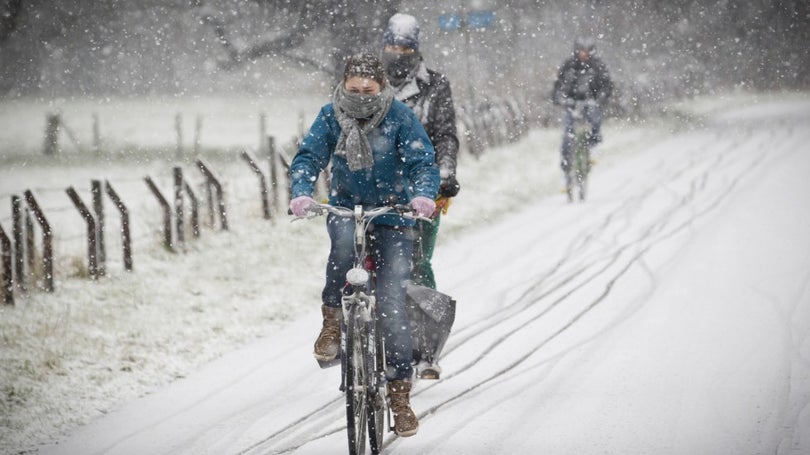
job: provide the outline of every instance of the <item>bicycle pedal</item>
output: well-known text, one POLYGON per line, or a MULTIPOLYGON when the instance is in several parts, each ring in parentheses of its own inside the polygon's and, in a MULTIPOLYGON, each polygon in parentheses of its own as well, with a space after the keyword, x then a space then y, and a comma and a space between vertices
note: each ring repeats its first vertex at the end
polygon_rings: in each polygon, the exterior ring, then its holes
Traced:
POLYGON ((420 372, 420 379, 429 380, 436 380, 440 379, 440 375, 438 371, 432 370, 426 370, 420 372))
POLYGON ((421 379, 430 380, 438 380, 440 377, 442 368, 438 365, 431 364, 427 362, 420 362, 416 368, 417 372, 417 376, 421 379))

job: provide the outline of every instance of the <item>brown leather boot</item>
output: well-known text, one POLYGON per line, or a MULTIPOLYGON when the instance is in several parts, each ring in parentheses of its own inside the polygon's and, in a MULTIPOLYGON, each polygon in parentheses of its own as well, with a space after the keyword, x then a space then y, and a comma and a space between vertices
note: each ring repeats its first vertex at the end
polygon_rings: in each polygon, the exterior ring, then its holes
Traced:
POLYGON ((340 321, 343 310, 339 307, 335 308, 322 305, 323 325, 320 333, 314 345, 314 357, 320 361, 328 361, 334 359, 338 354, 340 343, 340 321))
POLYGON ((395 433, 401 437, 407 437, 415 435, 417 432, 419 423, 417 417, 411 409, 409 401, 409 395, 411 388, 411 383, 403 380, 394 380, 387 383, 391 411, 393 413, 395 433))

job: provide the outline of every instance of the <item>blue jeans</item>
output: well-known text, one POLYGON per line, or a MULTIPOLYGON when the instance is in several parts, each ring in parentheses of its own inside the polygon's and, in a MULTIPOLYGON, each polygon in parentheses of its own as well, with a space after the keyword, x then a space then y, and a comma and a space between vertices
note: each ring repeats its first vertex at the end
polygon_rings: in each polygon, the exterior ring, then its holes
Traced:
MULTIPOLYGON (((564 119, 564 130, 561 153, 561 166, 564 171, 568 172, 571 166, 572 160, 572 155, 574 148, 574 119, 570 110, 566 108, 566 113, 564 119)), ((603 115, 602 108, 597 104, 586 104, 584 113, 585 118, 591 125, 591 137, 599 137, 603 115)))
MULTIPOLYGON (((395 380, 411 379, 413 353, 410 324, 406 308, 406 297, 405 286, 410 274, 413 251, 413 236, 410 228, 395 228, 384 226, 373 226, 371 250, 375 256, 377 275, 377 291, 376 296, 385 343, 388 379, 395 380)), ((327 228, 331 241, 331 247, 326 269, 326 282, 322 295, 323 305, 340 308, 342 292, 346 283, 345 273, 354 265, 354 235, 355 223, 353 219, 330 214, 327 218, 327 228)))

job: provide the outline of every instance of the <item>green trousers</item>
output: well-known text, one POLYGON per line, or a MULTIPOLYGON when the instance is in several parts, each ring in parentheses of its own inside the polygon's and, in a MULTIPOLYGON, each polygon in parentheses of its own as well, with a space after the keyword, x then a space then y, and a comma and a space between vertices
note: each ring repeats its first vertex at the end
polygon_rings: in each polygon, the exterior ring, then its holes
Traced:
POLYGON ((427 287, 436 290, 436 284, 431 262, 435 246, 441 215, 439 215, 430 223, 423 221, 417 221, 414 230, 415 235, 414 248, 413 266, 411 274, 411 280, 415 284, 427 287))

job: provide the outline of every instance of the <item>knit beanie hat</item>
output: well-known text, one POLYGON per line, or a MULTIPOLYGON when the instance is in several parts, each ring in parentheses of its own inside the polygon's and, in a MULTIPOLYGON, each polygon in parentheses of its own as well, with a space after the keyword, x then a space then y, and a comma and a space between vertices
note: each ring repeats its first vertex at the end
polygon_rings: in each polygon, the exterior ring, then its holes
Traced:
POLYGON ((386 29, 383 36, 384 46, 391 45, 403 46, 415 50, 419 50, 419 26, 415 17, 407 14, 397 13, 390 18, 386 29))
POLYGON ((347 59, 343 76, 345 81, 354 76, 357 76, 374 80, 383 87, 386 85, 385 69, 383 64, 377 56, 370 53, 359 53, 351 56, 347 59))

